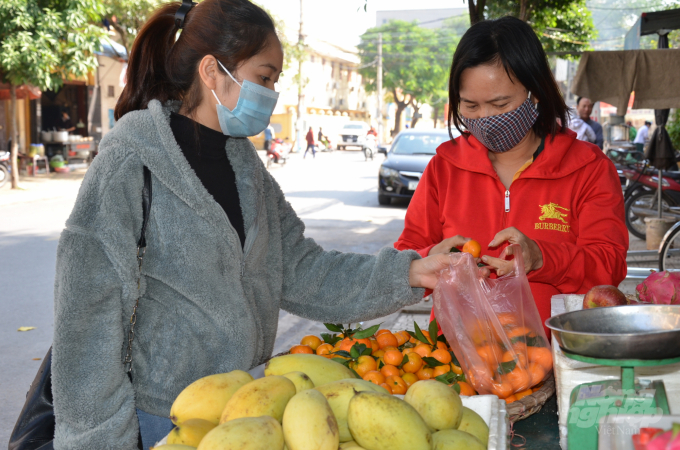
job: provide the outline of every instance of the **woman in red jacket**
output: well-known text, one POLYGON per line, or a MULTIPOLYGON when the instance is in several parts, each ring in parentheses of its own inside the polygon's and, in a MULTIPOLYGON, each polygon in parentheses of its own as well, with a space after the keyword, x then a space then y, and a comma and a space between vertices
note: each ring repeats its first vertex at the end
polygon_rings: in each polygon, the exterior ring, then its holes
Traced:
POLYGON ((480 242, 484 261, 499 276, 511 271, 511 264, 497 258, 508 244, 520 244, 532 292, 542 319, 550 317, 550 296, 562 293, 584 293, 596 285, 617 285, 625 278, 628 235, 624 221, 623 197, 617 173, 612 163, 596 146, 576 139, 576 135, 565 127, 568 109, 555 82, 538 38, 529 25, 513 17, 476 23, 463 36, 454 54, 449 81, 449 125, 461 130, 461 136, 440 146, 424 173, 407 212, 404 231, 395 245, 398 250, 415 249, 423 256, 448 252, 452 246, 460 247, 471 238, 480 242))

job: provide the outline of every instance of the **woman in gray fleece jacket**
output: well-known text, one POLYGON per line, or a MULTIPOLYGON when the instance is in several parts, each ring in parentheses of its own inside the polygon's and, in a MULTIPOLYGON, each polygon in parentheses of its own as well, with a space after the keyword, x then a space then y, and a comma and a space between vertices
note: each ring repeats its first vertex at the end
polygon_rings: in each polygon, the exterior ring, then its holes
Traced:
POLYGON ((436 273, 447 264, 445 255, 421 259, 416 252, 385 248, 376 256, 327 252, 304 234, 304 226, 266 169, 246 136, 256 134, 266 127, 273 108, 274 84, 281 72, 284 57, 271 20, 265 12, 246 0, 204 0, 188 12, 180 10, 177 2, 163 6, 143 27, 130 55, 127 84, 115 111, 119 121, 100 143, 100 152, 87 173, 59 244, 55 288, 55 327, 52 375, 56 422, 55 449, 136 449, 140 431, 146 448, 171 426, 168 417, 173 400, 183 388, 200 377, 239 369, 247 370, 265 361, 272 354, 280 308, 311 320, 350 323, 380 317, 421 299, 424 287, 434 288, 436 273), (223 207, 213 198, 184 155, 169 123, 173 113, 229 136, 224 149, 233 171, 245 239, 243 243, 223 207), (139 290, 136 246, 142 224, 143 166, 150 168, 153 195, 139 290), (124 370, 130 315, 140 294, 132 351, 132 383, 124 370), (178 27, 183 30, 175 43, 178 27))

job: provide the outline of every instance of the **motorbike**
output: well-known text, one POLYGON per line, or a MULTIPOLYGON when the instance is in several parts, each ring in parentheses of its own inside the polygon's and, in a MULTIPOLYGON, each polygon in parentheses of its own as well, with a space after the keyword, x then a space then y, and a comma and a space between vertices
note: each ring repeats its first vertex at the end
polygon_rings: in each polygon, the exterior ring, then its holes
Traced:
MULTIPOLYGON (((659 197, 657 191, 659 182, 657 169, 652 167, 646 162, 629 167, 622 170, 623 174, 627 180, 626 188, 624 194, 626 226, 633 235, 641 239, 646 239, 646 227, 645 218, 658 216, 659 197)), ((675 218, 680 221, 680 172, 670 171, 662 171, 661 185, 662 189, 661 203, 663 216, 675 218)))
POLYGON ((271 144, 270 149, 267 153, 267 157, 266 166, 268 170, 274 163, 278 164, 285 165, 292 147, 291 143, 284 142, 283 140, 276 138, 271 144))
POLYGON ((327 136, 324 136, 323 139, 317 141, 317 151, 324 152, 332 152, 333 148, 331 142, 327 136))
POLYGON ((366 136, 366 141, 363 147, 364 156, 366 161, 373 160, 373 156, 377 151, 377 141, 376 136, 370 134, 366 136))
POLYGON ((10 163, 10 152, 6 151, 0 151, 0 188, 9 181, 11 168, 10 163))

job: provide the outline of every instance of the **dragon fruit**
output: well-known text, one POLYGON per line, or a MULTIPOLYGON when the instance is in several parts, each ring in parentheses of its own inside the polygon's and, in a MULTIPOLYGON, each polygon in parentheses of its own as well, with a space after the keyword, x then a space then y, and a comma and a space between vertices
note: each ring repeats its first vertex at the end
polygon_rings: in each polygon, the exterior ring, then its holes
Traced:
POLYGON ((645 303, 680 305, 680 272, 673 272, 663 271, 661 272, 654 272, 650 275, 640 284, 636 287, 637 295, 639 301, 645 303))
POLYGON ((674 422, 672 429, 656 436, 649 441, 646 448, 648 450, 680 450, 680 424, 674 422))

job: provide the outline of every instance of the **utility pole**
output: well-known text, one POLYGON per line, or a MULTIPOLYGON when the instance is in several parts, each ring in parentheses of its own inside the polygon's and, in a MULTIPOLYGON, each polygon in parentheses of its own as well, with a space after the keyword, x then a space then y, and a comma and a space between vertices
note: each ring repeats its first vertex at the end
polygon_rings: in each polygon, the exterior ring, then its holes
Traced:
POLYGON ((303 16, 303 4, 304 0, 300 0, 300 17, 298 43, 298 57, 299 61, 298 66, 298 95, 296 128, 296 144, 298 151, 302 152, 303 126, 304 103, 303 84, 303 75, 302 71, 303 65, 303 61, 305 54, 303 50, 304 49, 303 16))
POLYGON ((379 33, 378 38, 378 46, 377 89, 377 107, 378 129, 378 143, 382 143, 383 133, 383 122, 382 107, 383 99, 382 95, 383 85, 383 75, 382 46, 382 33, 379 33))

